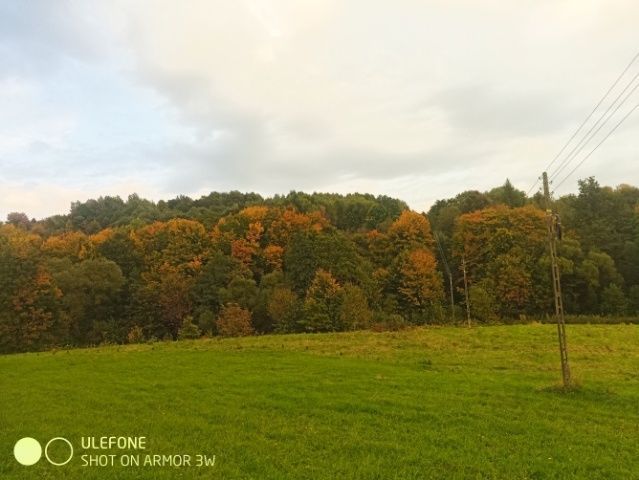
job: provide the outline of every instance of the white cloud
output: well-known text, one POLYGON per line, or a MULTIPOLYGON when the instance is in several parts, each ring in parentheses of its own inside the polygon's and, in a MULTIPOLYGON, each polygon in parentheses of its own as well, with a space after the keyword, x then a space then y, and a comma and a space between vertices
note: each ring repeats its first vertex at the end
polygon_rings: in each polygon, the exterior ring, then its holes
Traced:
MULTIPOLYGON (((56 49, 67 59, 100 65, 140 98, 126 98, 131 110, 143 104, 127 135, 113 133, 115 126, 104 127, 105 136, 93 135, 89 142, 67 135, 74 111, 48 123, 32 122, 32 132, 14 135, 7 125, 0 126, 0 148, 11 148, 10 137, 38 146, 52 138, 64 139, 76 159, 85 154, 90 164, 122 151, 126 161, 115 161, 111 169, 101 164, 102 176, 114 182, 140 172, 139 186, 155 195, 237 189, 273 193, 294 189, 348 191, 358 189, 400 197, 421 210, 437 198, 453 195, 466 188, 490 188, 508 177, 525 190, 631 57, 636 46, 635 19, 639 6, 629 0, 484 2, 465 1, 275 0, 215 1, 123 0, 106 3, 71 2, 48 20, 21 22, 30 35, 43 21, 48 47, 32 48, 18 28, 12 37, 12 45, 22 43, 30 63, 46 63, 41 52, 56 49), (155 91, 154 101, 141 93, 147 88, 155 91)), ((587 172, 613 183, 630 180, 636 150, 634 136, 621 134, 601 153, 616 159, 615 170, 594 159, 587 172)), ((114 91, 96 91, 98 109, 94 121, 104 116, 114 91)), ((42 18, 43 2, 25 18, 42 18)), ((81 184, 82 169, 68 186, 81 184)), ((33 155, 21 144, 25 158, 33 155)))
POLYGON ((0 218, 4 219, 9 212, 26 212, 30 218, 41 218, 55 214, 65 214, 69 212, 71 203, 77 201, 85 201, 91 198, 97 198, 101 196, 119 196, 126 199, 131 192, 139 192, 140 196, 151 199, 159 200, 157 193, 146 185, 132 178, 97 186, 92 184, 78 187, 71 187, 67 184, 43 181, 22 183, 18 182, 6 182, 0 181, 0 190, 2 194, 2 201, 0 205, 0 218))
MULTIPOLYGON (((382 168, 388 180, 407 171, 395 172, 392 159, 414 158, 409 167, 418 175, 436 169, 432 164, 455 158, 460 169, 478 167, 485 159, 485 149, 504 161, 531 165, 530 177, 557 146, 556 140, 571 129, 633 50, 634 44, 627 41, 631 25, 626 21, 616 23, 601 13, 603 9, 625 19, 635 6, 628 2, 592 2, 585 8, 582 2, 482 2, 284 2, 280 1, 232 3, 197 1, 185 6, 170 2, 153 2, 158 15, 150 14, 147 3, 140 3, 129 15, 132 45, 144 80, 171 98, 195 127, 229 129, 234 136, 240 158, 210 150, 200 155, 222 169, 223 162, 241 161, 245 169, 272 169, 285 177, 298 170, 317 170, 313 162, 319 162, 326 176, 335 178, 346 173, 366 179, 382 168)), ((497 165, 495 183, 508 176, 519 177, 522 172, 497 165)))
POLYGON ((4 113, 0 118, 0 157, 8 155, 25 150, 40 150, 44 148, 57 147, 61 146, 75 127, 75 118, 70 112, 54 111, 50 108, 42 108, 41 98, 43 93, 37 84, 9 77, 4 79, 0 79, 0 104, 4 113))

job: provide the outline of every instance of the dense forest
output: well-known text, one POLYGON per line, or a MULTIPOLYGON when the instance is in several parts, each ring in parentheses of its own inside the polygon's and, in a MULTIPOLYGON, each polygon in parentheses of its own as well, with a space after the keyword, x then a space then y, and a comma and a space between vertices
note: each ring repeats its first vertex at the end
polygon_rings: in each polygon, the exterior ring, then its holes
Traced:
MULTIPOLYGON (((466 306, 461 270, 462 260, 467 270, 469 301, 474 322, 541 317, 553 311, 545 215, 539 194, 529 197, 508 183, 487 192, 466 191, 453 198, 437 201, 426 214, 410 211, 404 202, 384 196, 291 193, 266 199, 255 193, 212 193, 197 200, 184 196, 156 203, 131 195, 126 201, 112 196, 72 204, 70 213, 35 221, 23 213, 11 213, 0 227, 0 352, 14 352, 58 347, 190 338, 208 335, 234 336, 278 332, 312 332, 396 328, 411 324, 444 323, 462 319, 466 306), (456 312, 451 311, 448 272, 452 273, 456 312)), ((565 305, 568 313, 595 315, 639 315, 639 189, 630 186, 602 187, 592 177, 579 182, 579 194, 561 197, 554 202, 563 226, 559 249, 565 305)))

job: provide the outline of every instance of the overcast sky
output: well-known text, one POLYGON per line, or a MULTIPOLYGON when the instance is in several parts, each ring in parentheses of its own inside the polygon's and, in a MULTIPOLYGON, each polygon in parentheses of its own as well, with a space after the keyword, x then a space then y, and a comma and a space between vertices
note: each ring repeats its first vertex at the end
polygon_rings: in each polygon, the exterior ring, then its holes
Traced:
MULTIPOLYGON (((413 209, 426 210, 436 199, 449 197, 466 189, 488 189, 508 179, 526 191, 638 50, 639 3, 630 0, 512 1, 340 0, 135 1, 5 1, 0 2, 0 219, 11 211, 23 211, 35 218, 68 211, 71 200, 136 193, 155 200, 185 194, 194 197, 216 190, 254 191, 267 195, 295 190, 386 194, 406 200, 413 209)), ((576 191, 576 179, 594 175, 604 184, 639 183, 639 115, 637 111, 557 192, 576 191)), ((639 71, 639 60, 628 73, 628 80, 639 71)), ((628 101, 629 108, 639 101, 639 92, 628 101)))

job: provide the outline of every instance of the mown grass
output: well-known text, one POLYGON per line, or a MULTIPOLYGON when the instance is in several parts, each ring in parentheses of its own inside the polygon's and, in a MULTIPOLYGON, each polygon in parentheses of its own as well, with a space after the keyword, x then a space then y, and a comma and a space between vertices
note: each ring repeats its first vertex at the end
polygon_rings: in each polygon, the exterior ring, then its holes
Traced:
POLYGON ((4 356, 0 358, 0 478, 91 478, 348 479, 565 479, 639 479, 639 325, 575 325, 568 328, 570 362, 579 387, 566 392, 557 387, 560 378, 555 326, 537 324, 471 328, 433 327, 390 333, 361 332, 338 334, 273 336, 150 344, 4 356), (31 467, 18 466, 11 453, 16 440, 28 435, 43 441, 63 435, 79 446, 81 436, 123 435, 148 437, 148 453, 180 453, 217 455, 214 468, 163 468, 81 467, 79 450, 69 465, 57 468, 42 461, 31 467))

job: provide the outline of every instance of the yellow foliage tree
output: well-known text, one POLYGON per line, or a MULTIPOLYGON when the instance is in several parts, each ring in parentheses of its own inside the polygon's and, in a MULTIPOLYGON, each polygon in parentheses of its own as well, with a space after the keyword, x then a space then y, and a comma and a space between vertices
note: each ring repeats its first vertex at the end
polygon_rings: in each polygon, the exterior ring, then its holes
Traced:
POLYGON ((425 216, 409 210, 404 210, 399 217, 390 227, 388 233, 393 248, 400 250, 406 248, 424 247, 431 248, 434 246, 434 242, 429 221, 425 216))
POLYGON ((414 308, 421 309, 442 299, 443 291, 441 274, 437 270, 437 265, 435 257, 432 252, 422 248, 408 251, 399 258, 399 282, 398 290, 405 303, 414 308))

